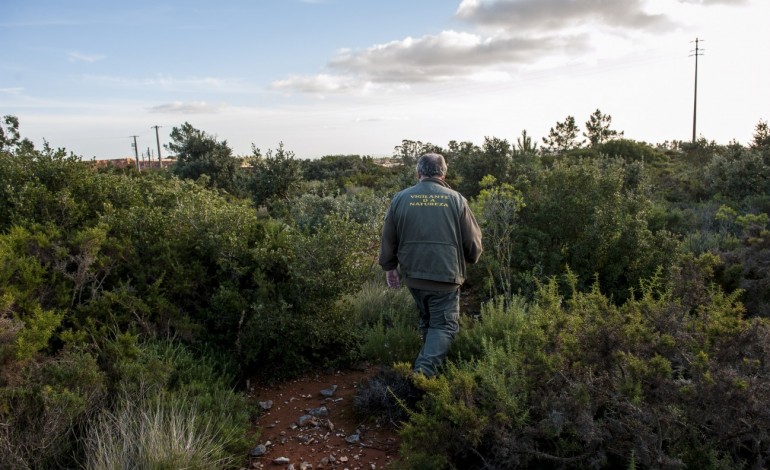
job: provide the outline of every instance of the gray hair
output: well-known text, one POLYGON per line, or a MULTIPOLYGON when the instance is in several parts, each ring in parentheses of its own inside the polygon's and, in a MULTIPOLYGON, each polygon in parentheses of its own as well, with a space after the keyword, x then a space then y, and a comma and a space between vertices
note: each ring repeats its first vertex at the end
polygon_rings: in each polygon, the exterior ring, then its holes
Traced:
POLYGON ((443 156, 437 153, 427 153, 420 157, 417 162, 416 169, 419 176, 424 177, 442 177, 446 176, 447 169, 447 165, 443 156))

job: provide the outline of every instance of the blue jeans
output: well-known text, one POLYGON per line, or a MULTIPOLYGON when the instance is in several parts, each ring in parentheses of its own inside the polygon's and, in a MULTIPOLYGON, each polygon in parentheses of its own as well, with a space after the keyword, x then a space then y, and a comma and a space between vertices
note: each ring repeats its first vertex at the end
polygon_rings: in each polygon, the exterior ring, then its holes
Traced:
POLYGON ((459 310, 460 288, 449 291, 434 291, 409 288, 419 310, 419 329, 423 339, 423 345, 412 367, 415 372, 421 372, 427 376, 435 376, 446 357, 452 342, 459 330, 459 310))

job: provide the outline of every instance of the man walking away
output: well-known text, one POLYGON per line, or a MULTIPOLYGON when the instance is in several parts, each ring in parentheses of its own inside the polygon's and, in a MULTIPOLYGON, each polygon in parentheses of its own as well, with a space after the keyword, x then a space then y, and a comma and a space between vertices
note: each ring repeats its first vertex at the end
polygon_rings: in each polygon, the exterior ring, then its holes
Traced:
POLYGON ((476 263, 482 252, 481 230, 465 198, 459 193, 451 189, 445 181, 447 166, 443 156, 435 153, 429 153, 420 157, 417 163, 417 184, 398 193, 393 197, 384 221, 379 258, 379 263, 386 272, 386 281, 390 288, 400 287, 400 274, 409 289, 419 310, 419 328, 424 343, 413 365, 413 371, 434 377, 446 357, 451 343, 459 330, 459 311, 460 287, 465 279, 466 263, 476 263))

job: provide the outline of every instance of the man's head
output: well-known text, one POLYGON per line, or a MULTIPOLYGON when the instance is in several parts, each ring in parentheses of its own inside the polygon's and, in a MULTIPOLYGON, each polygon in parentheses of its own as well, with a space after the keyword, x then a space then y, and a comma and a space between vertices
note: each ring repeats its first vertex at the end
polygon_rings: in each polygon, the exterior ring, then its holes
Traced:
POLYGON ((418 179, 430 177, 442 179, 446 176, 447 166, 444 158, 441 154, 433 153, 428 153, 423 155, 418 159, 416 167, 418 179))

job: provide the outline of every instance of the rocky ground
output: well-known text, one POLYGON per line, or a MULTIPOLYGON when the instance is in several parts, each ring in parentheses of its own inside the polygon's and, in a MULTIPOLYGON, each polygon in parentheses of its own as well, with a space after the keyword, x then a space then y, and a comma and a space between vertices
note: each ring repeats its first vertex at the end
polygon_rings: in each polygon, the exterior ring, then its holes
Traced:
POLYGON ((248 469, 276 469, 299 470, 316 469, 365 470, 386 468, 393 462, 397 461, 399 440, 396 430, 390 425, 380 425, 356 416, 353 410, 353 397, 361 384, 376 373, 375 367, 363 370, 337 371, 324 374, 315 374, 271 386, 254 385, 250 395, 264 410, 257 423, 261 433, 249 455, 248 469))

